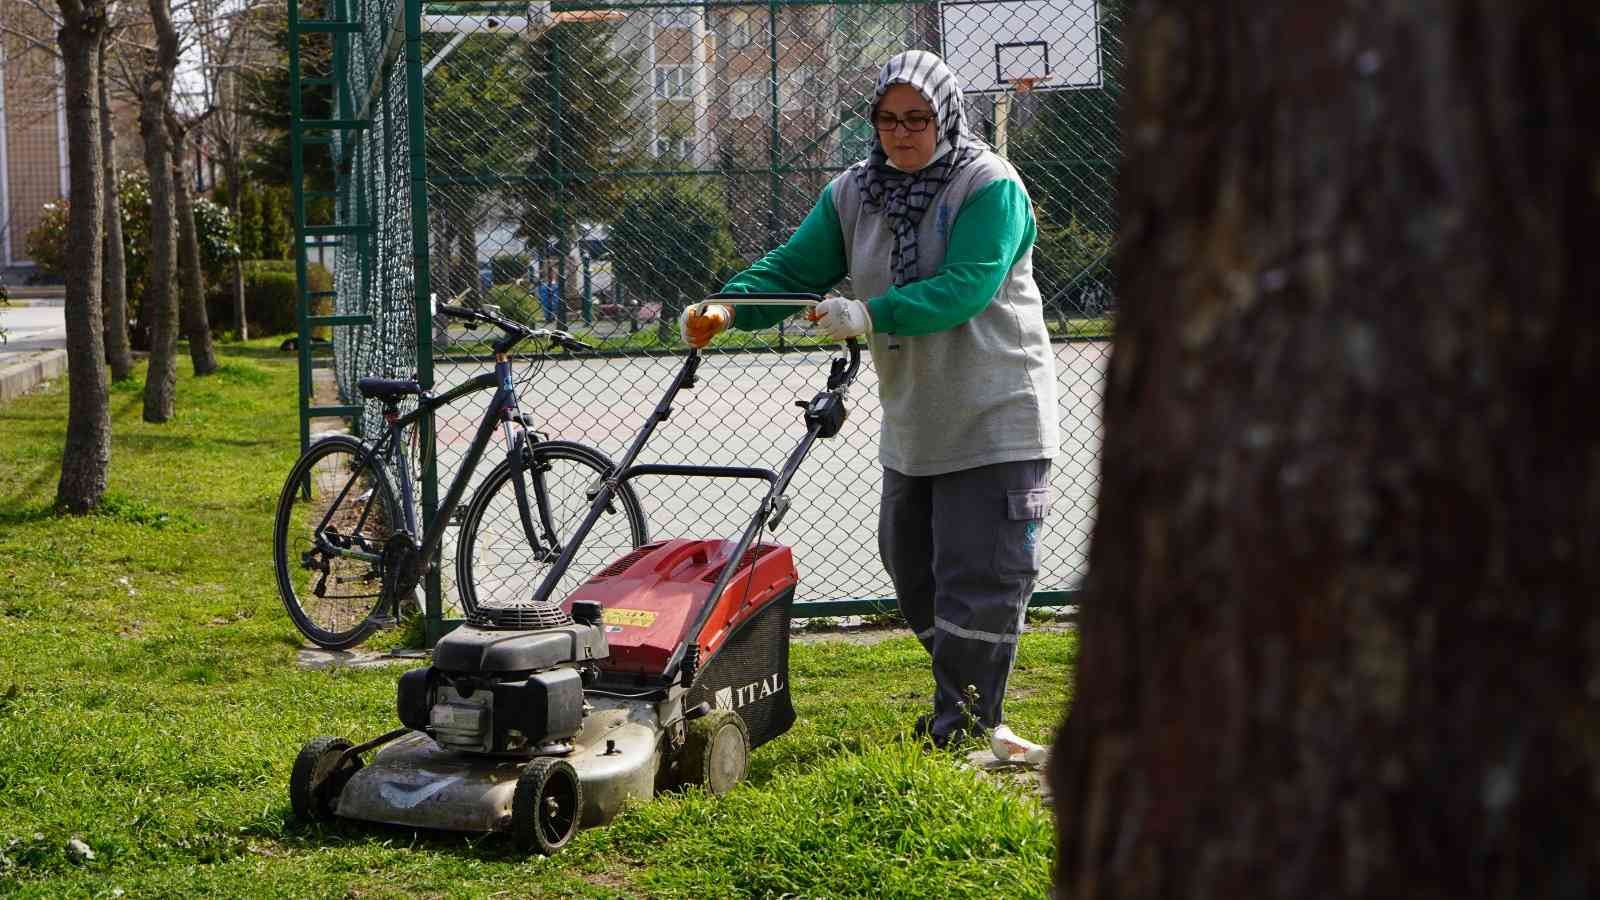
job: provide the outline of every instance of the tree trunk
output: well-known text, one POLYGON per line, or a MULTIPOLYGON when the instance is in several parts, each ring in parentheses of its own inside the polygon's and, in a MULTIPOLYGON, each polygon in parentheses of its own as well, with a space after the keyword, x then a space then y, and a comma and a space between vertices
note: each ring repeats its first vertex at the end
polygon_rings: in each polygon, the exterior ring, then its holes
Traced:
POLYGON ((67 333, 69 410, 56 505, 72 513, 86 513, 99 505, 106 489, 110 455, 110 425, 100 291, 102 171, 98 109, 99 52, 107 26, 105 3, 65 0, 61 3, 62 25, 57 37, 62 56, 69 163, 69 199, 67 257, 76 261, 65 274, 65 322, 67 333))
MULTIPOLYGON (((240 197, 243 187, 241 180, 241 164, 238 143, 230 140, 225 147, 227 177, 229 185, 229 203, 232 222, 240 223, 241 202, 240 197)), ((238 340, 247 342, 249 335, 241 254, 234 259, 231 268, 232 285, 231 290, 235 314, 238 340)))
POLYGON ((178 44, 167 0, 148 0, 159 50, 143 77, 141 88, 140 123, 144 158, 149 178, 150 202, 150 256, 146 279, 146 295, 141 306, 141 316, 150 318, 150 356, 144 392, 143 419, 148 422, 166 422, 174 412, 176 380, 176 347, 178 332, 178 309, 174 287, 177 266, 173 187, 169 141, 165 119, 172 79, 177 64, 178 44))
POLYGON ((106 355, 113 382, 131 378, 133 363, 128 326, 125 261, 119 196, 117 191, 115 143, 107 80, 104 74, 105 47, 103 42, 98 56, 101 72, 98 86, 99 132, 102 160, 104 207, 102 298, 106 355))
POLYGON ((203 276, 190 180, 191 171, 186 161, 187 131, 169 111, 167 117, 170 145, 173 184, 174 212, 177 222, 178 251, 178 284, 181 300, 180 323, 189 343, 192 364, 195 376, 206 376, 219 368, 214 353, 205 301, 203 276))
POLYGON ((1600 121, 1590 103, 1600 76, 1600 33, 1591 7, 1552 0, 1481 4, 1148 0, 1131 14, 1117 276, 1123 295, 1105 393, 1102 475, 1072 705, 1052 757, 1061 898, 1590 897, 1600 895, 1600 440, 1600 260, 1591 237, 1600 232, 1600 121))

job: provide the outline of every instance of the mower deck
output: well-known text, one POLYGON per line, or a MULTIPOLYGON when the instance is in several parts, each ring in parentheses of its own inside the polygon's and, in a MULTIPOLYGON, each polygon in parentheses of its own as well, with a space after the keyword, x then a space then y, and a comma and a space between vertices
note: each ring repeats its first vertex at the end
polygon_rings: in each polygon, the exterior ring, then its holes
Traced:
MULTIPOLYGON (((340 794, 335 812, 342 817, 414 827, 473 832, 509 831, 513 793, 527 759, 470 755, 442 748, 423 732, 412 732, 383 747, 367 765, 353 775, 340 794)), ((561 757, 573 766, 583 784, 582 828, 608 823, 628 800, 646 800, 653 796, 659 761, 658 747, 662 732, 654 704, 594 698, 595 710, 588 715, 570 753, 561 757)))

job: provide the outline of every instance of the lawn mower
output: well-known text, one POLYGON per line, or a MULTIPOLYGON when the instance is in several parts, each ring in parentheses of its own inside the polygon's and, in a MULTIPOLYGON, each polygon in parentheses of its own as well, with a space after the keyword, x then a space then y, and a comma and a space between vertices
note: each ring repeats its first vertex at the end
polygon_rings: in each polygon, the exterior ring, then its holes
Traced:
MULTIPOLYGON (((568 843, 579 828, 608 823, 627 802, 647 800, 658 790, 693 784, 720 795, 743 779, 751 750, 789 730, 795 718, 788 682, 789 624, 798 577, 790 547, 758 541, 764 528, 775 531, 789 508, 785 490, 816 440, 835 436, 846 420, 846 394, 860 367, 860 347, 854 339, 831 363, 825 388, 803 405, 804 435, 780 469, 634 463, 657 426, 669 417, 678 391, 693 388, 701 355, 693 349, 615 469, 592 487, 588 513, 529 599, 481 598, 463 624, 437 641, 430 666, 406 672, 398 679, 397 710, 401 727, 357 746, 342 738, 320 737, 306 743, 293 765, 289 789, 294 814, 307 819, 343 818, 430 829, 509 833, 520 846, 549 855, 568 843), (550 597, 586 536, 624 482, 643 475, 765 480, 769 489, 737 540, 679 538, 643 544, 596 572, 566 598, 550 597)), ((820 299, 810 294, 718 295, 708 299, 730 304, 808 306, 820 299)))

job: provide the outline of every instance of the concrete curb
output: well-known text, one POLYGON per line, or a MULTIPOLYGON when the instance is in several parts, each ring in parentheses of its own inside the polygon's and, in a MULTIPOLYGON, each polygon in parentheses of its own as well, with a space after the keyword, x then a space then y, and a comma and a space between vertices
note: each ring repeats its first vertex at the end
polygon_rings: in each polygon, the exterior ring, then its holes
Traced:
POLYGON ((6 402, 26 393, 43 382, 60 377, 67 372, 67 352, 63 348, 47 351, 0 369, 0 402, 6 402))

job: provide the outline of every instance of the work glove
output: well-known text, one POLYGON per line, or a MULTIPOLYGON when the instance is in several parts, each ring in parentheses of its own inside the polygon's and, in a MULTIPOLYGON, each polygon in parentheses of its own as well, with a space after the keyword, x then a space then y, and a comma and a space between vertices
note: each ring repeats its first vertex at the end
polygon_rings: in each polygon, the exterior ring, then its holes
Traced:
POLYGON ((730 306, 723 304, 693 304, 685 308, 679 319, 680 337, 686 343, 696 348, 704 347, 718 334, 727 329, 733 321, 733 311, 730 306))
POLYGON ((823 301, 816 306, 809 316, 816 324, 819 331, 831 338, 841 340, 866 334, 872 330, 871 317, 866 304, 857 300, 841 297, 833 297, 823 301))

